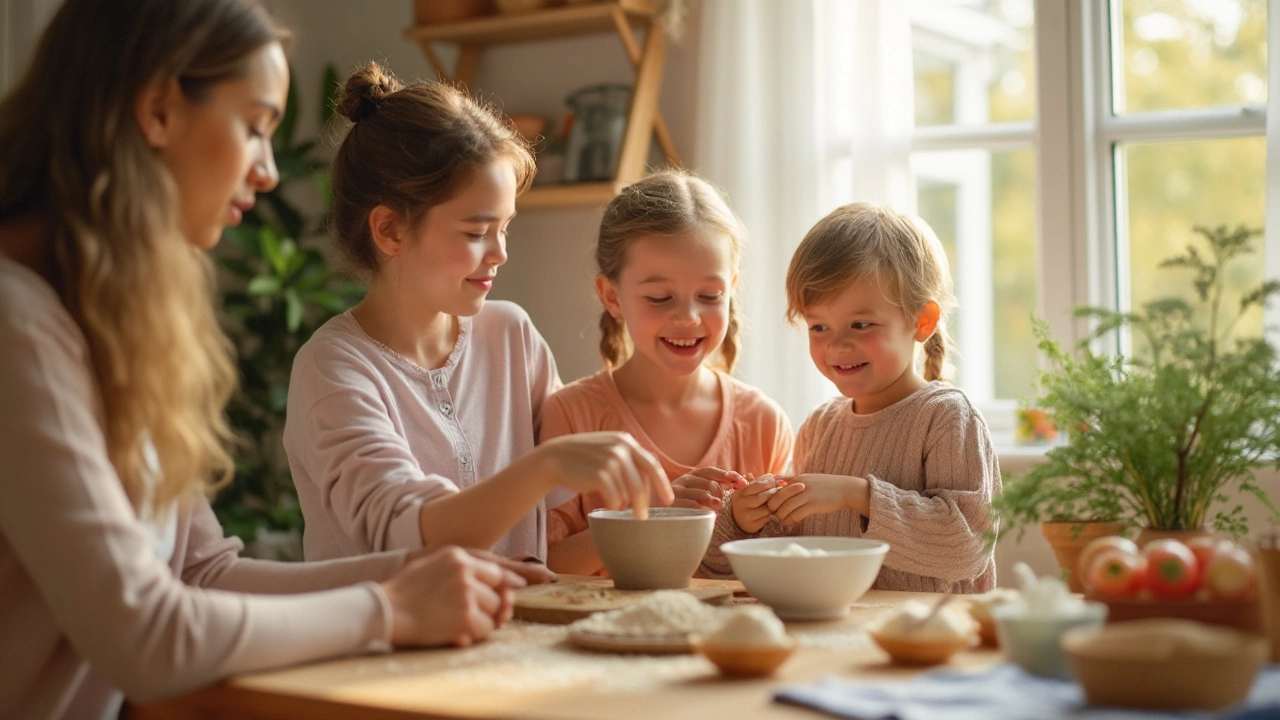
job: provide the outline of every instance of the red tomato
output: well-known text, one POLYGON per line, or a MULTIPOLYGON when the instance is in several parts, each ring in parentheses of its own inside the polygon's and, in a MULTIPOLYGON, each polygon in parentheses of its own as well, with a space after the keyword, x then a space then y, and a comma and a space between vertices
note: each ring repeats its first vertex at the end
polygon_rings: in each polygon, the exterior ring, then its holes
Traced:
POLYGON ((1195 556, 1187 546, 1178 540, 1170 539, 1160 539, 1149 543, 1141 550, 1148 562, 1147 585, 1155 595, 1165 597, 1183 597, 1191 595, 1200 585, 1201 569, 1195 556))
POLYGON ((1139 555, 1139 548, 1132 540, 1119 536, 1105 536, 1093 540, 1084 547, 1079 557, 1076 570, 1080 579, 1087 578, 1093 560, 1104 550, 1113 548, 1129 554, 1139 555))
POLYGON ((1211 557, 1220 546, 1232 546, 1233 544, 1229 541, 1211 536, 1201 536, 1190 539, 1185 543, 1195 556, 1199 564, 1202 569, 1206 567, 1211 557))
POLYGON ((1213 597, 1220 599, 1244 599, 1250 597, 1255 589, 1257 573, 1253 557, 1246 551, 1232 544, 1228 543, 1220 547, 1210 558, 1204 569, 1204 584, 1213 597))
POLYGON ((1132 596, 1145 585, 1148 566, 1145 556, 1129 553, 1117 548, 1107 548, 1099 552, 1094 558, 1085 576, 1085 584, 1099 595, 1118 597, 1132 596))

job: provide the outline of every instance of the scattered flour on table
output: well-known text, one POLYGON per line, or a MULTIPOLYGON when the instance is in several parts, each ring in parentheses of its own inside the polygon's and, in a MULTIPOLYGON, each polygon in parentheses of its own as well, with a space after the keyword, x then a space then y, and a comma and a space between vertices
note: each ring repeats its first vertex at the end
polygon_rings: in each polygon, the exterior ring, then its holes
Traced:
POLYGON ((696 633, 709 633, 717 629, 726 619, 725 610, 708 605, 687 592, 676 590, 665 590, 655 592, 637 603, 614 611, 597 613, 577 621, 570 626, 572 630, 599 635, 622 637, 655 637, 696 633))
POLYGON ((384 676, 414 677, 420 692, 453 696, 470 691, 543 692, 570 689, 590 694, 607 693, 652 692, 670 684, 713 672, 704 659, 693 655, 616 655, 577 649, 567 644, 568 626, 533 624, 514 620, 496 632, 492 639, 462 650, 413 652, 382 659, 369 658, 356 667, 355 676, 373 682, 384 676))

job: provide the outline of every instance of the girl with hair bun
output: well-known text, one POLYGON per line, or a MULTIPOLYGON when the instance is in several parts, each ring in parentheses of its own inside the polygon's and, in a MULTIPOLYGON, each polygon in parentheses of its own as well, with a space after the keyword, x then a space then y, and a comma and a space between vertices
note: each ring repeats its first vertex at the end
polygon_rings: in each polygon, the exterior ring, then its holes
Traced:
POLYGON ((671 487, 654 459, 623 433, 598 433, 557 440, 534 448, 545 399, 561 385, 552 354, 524 311, 514 303, 485 300, 506 257, 507 230, 515 215, 515 199, 531 182, 535 167, 530 149, 498 112, 445 83, 419 81, 404 85, 375 63, 349 77, 337 110, 353 122, 333 161, 333 227, 338 247, 353 269, 369 281, 368 293, 356 307, 324 324, 300 350, 293 365, 284 442, 306 520, 304 543, 307 558, 339 558, 396 548, 434 548, 449 544, 488 549, 510 558, 546 558, 545 496, 554 487, 601 493, 611 508, 632 507, 642 514, 650 502, 670 503, 671 487))

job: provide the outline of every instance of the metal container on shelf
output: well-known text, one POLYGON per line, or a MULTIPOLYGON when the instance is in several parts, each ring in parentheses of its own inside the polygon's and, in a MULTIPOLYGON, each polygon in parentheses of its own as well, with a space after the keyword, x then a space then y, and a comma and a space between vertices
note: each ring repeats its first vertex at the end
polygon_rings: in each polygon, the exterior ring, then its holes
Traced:
POLYGON ((632 87, 620 84, 601 84, 582 88, 569 95, 566 101, 574 113, 574 120, 569 136, 562 182, 606 181, 614 178, 626 126, 632 87))

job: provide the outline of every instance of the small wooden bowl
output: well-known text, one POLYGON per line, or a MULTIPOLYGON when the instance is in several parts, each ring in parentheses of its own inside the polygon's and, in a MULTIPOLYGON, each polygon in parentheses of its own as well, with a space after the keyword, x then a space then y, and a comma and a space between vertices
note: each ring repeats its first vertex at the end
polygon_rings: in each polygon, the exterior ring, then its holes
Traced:
POLYGON ((893 662, 900 665, 919 666, 937 665, 948 662, 952 656, 961 650, 976 644, 976 638, 972 635, 947 640, 931 639, 916 639, 893 635, 887 635, 874 631, 868 631, 871 637, 890 657, 893 662))
POLYGON ((761 677, 771 675, 792 655, 797 645, 793 638, 788 637, 787 644, 776 646, 737 646, 708 644, 707 639, 699 636, 691 639, 691 644, 695 651, 701 654, 717 666, 724 675, 739 677, 761 677))

